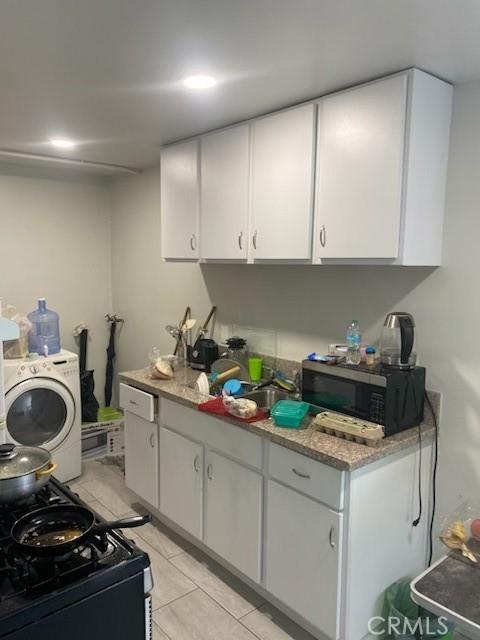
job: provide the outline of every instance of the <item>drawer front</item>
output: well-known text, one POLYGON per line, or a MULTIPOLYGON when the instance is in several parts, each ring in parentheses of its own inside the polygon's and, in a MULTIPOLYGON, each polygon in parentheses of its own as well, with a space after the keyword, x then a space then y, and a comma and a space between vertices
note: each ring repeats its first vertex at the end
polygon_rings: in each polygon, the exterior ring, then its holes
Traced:
POLYGON ((171 401, 162 399, 160 415, 160 424, 185 435, 214 449, 250 466, 260 469, 262 468, 262 439, 254 434, 248 432, 239 427, 233 426, 225 421, 206 414, 195 409, 186 407, 171 401))
POLYGON ((338 510, 342 510, 344 506, 344 473, 320 462, 273 443, 269 443, 269 472, 270 476, 338 510))
POLYGON ((151 422, 155 422, 155 406, 156 400, 155 396, 123 383, 120 383, 119 403, 121 408, 151 422))

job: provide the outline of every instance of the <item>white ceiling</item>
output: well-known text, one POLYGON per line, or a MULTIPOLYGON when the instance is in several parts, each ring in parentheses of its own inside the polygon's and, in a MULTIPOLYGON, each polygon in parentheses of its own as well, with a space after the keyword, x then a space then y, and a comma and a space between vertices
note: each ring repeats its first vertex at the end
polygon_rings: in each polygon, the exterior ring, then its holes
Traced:
POLYGON ((69 136, 82 142, 75 151, 63 152, 65 156, 142 168, 156 163, 160 144, 260 114, 383 74, 415 65, 456 83, 480 77, 480 0, 33 0, 1 0, 0 11, 0 148, 37 153, 53 153, 46 140, 55 136, 69 136), (220 84, 204 93, 185 90, 179 81, 182 77, 200 72, 216 75, 220 84))

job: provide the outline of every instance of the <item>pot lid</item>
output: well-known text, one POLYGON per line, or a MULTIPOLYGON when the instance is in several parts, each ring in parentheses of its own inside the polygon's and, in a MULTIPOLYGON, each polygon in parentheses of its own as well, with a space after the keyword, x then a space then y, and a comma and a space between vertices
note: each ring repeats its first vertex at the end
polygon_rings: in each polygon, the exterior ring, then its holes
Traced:
POLYGON ((244 338, 238 336, 234 336, 227 339, 226 343, 229 348, 233 350, 240 350, 242 349, 246 346, 247 342, 244 338))
POLYGON ((47 465, 51 460, 50 452, 40 447, 19 446, 9 443, 0 445, 0 480, 5 480, 23 476, 36 471, 47 465))

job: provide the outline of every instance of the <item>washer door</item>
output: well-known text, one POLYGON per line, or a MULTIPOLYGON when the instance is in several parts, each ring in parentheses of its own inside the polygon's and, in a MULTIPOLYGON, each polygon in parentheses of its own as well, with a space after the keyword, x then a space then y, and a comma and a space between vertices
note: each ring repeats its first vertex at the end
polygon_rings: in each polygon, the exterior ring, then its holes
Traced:
POLYGON ((57 381, 44 378, 33 378, 20 383, 11 389, 6 395, 6 411, 7 441, 30 446, 42 446, 52 451, 66 438, 74 423, 75 409, 73 398, 67 388, 57 381))

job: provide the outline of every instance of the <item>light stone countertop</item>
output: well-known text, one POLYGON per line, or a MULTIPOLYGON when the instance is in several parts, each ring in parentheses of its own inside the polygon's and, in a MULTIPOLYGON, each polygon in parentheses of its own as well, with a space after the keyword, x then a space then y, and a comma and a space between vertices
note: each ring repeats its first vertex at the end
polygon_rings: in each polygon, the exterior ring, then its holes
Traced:
MULTIPOLYGON (((302 429, 293 429, 276 427, 271 418, 251 423, 240 422, 234 418, 211 415, 220 420, 224 420, 238 427, 264 437, 276 443, 341 470, 352 471, 405 449, 418 445, 418 427, 411 428, 395 435, 384 439, 381 444, 375 447, 366 446, 314 430, 311 425, 312 420, 306 422, 302 429)), ((160 397, 174 401, 193 409, 210 398, 187 386, 200 374, 199 372, 181 369, 176 372, 176 378, 167 381, 152 379, 147 369, 119 373, 119 381, 160 397)), ((428 405, 425 409, 426 421, 421 425, 422 441, 433 439, 434 428, 428 405)), ((439 395, 434 393, 428 393, 438 417, 439 395)))

